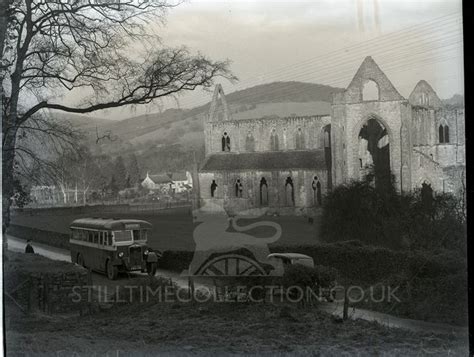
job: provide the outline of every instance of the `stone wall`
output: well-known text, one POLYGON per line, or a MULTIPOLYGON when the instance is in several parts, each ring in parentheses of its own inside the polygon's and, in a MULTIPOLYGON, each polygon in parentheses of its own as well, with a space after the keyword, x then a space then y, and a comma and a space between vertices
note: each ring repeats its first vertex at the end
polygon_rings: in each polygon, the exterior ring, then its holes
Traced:
POLYGON ((324 147, 324 137, 323 128, 331 122, 330 116, 306 116, 304 117, 272 118, 266 118, 243 120, 238 120, 218 121, 205 123, 205 135, 206 155, 216 152, 222 152, 222 137, 225 132, 230 137, 231 147, 231 151, 236 152, 263 151, 272 151, 271 140, 272 134, 278 137, 278 144, 279 150, 292 150, 296 148, 296 136, 300 130, 305 149, 316 149, 324 147), (253 150, 249 150, 246 144, 248 135, 253 136, 254 145, 253 150))
MULTIPOLYGON (((233 211, 257 207, 267 206, 271 208, 281 208, 286 207, 298 209, 298 208, 315 207, 319 206, 315 192, 312 187, 313 180, 316 175, 320 183, 322 200, 328 191, 327 170, 287 170, 285 171, 266 171, 224 172, 224 171, 209 173, 201 172, 199 175, 199 184, 201 188, 201 199, 203 203, 206 200, 222 200, 224 206, 233 211), (262 178, 265 178, 267 185, 268 198, 262 197, 263 203, 261 202, 260 191, 260 185, 262 178), (235 183, 239 178, 243 186, 243 194, 241 198, 235 196, 235 183), (289 176, 293 183, 294 204, 291 199, 291 189, 286 185, 286 181, 289 176), (218 186, 214 194, 214 199, 211 195, 211 184, 214 179, 218 186)), ((266 190, 262 188, 262 196, 266 190)))
POLYGON ((67 262, 51 260, 36 254, 28 254, 9 252, 4 265, 4 291, 8 296, 8 306, 15 306, 25 312, 32 313, 41 311, 48 314, 61 313, 71 313, 84 314, 88 309, 92 299, 90 288, 92 284, 89 270, 67 262))

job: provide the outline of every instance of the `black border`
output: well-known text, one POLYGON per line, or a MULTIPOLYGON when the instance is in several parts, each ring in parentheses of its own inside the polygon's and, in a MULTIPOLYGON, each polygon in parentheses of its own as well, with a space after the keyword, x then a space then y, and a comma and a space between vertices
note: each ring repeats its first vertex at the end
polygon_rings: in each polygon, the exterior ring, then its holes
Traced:
MULTIPOLYGON (((470 240, 473 231, 472 226, 472 222, 470 216, 470 207, 469 203, 472 202, 474 192, 471 186, 469 178, 469 161, 472 145, 469 145, 472 137, 474 137, 471 133, 473 125, 472 121, 468 118, 465 122, 466 164, 467 192, 467 205, 468 211, 467 226, 467 243, 468 265, 468 281, 469 321, 468 325, 469 329, 469 345, 470 355, 474 357, 474 309, 473 305, 474 297, 474 263, 470 257, 474 257, 474 241, 470 240)), ((474 67, 472 67, 473 59, 470 49, 466 44, 468 43, 469 29, 474 14, 472 2, 464 0, 462 5, 463 15, 463 36, 464 58, 464 87, 465 109, 465 116, 469 117, 473 105, 470 99, 471 90, 473 82, 468 80, 473 78, 474 67)))

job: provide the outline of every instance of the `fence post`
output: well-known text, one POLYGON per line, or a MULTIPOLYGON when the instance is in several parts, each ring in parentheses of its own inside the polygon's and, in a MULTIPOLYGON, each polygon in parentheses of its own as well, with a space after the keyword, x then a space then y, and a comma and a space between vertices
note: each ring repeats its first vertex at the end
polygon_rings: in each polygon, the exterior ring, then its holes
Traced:
POLYGON ((344 291, 344 295, 343 312, 343 320, 347 320, 348 318, 348 312, 349 304, 348 291, 347 287, 345 287, 344 291))

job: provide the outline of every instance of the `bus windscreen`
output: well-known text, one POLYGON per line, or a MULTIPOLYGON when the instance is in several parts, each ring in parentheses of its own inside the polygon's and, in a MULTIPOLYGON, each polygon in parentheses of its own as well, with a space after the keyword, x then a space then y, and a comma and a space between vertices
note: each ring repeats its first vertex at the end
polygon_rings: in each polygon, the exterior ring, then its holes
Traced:
POLYGON ((114 231, 114 238, 115 242, 125 242, 132 241, 132 231, 126 230, 128 231, 114 231))

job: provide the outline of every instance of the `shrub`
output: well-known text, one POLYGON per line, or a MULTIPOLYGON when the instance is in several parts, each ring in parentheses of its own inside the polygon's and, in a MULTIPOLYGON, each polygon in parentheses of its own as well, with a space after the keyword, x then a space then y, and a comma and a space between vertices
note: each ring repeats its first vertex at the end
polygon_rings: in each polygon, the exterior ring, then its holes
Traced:
POLYGON ((294 286, 298 286, 302 288, 310 287, 329 288, 333 286, 337 276, 337 270, 331 267, 318 265, 313 268, 299 264, 294 264, 286 267, 282 280, 282 285, 286 287, 294 286))
POLYGON ((448 194, 433 194, 432 190, 426 185, 420 190, 410 193, 399 193, 392 187, 378 188, 373 184, 370 176, 362 181, 355 181, 335 188, 325 197, 321 231, 323 238, 328 242, 333 242, 349 240, 359 240, 365 243, 395 249, 403 248, 433 250, 439 248, 453 249, 461 253, 465 253, 466 226, 462 200, 448 194))
POLYGON ((172 251, 168 250, 163 252, 163 254, 159 261, 160 268, 166 269, 174 271, 180 272, 189 268, 189 264, 191 263, 194 253, 191 251, 172 251))

